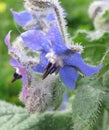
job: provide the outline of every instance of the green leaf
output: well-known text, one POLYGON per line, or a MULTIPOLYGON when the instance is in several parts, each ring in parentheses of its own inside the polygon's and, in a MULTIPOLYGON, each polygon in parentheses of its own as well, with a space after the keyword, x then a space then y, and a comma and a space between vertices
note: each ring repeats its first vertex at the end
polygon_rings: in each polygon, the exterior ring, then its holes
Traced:
POLYGON ((108 110, 109 112, 109 91, 105 92, 105 93, 103 97, 103 102, 104 108, 108 110))
POLYGON ((103 32, 95 31, 91 32, 91 31, 80 30, 78 31, 77 32, 73 38, 73 41, 76 43, 80 43, 84 46, 84 50, 83 54, 82 54, 86 61, 92 64, 99 64, 99 63, 101 60, 103 56, 107 50, 108 48, 109 50, 109 33, 107 32, 103 32))
POLYGON ((18 107, 2 101, 0 101, 0 130, 72 130, 73 123, 72 122, 72 115, 70 111, 60 112, 59 111, 55 112, 47 112, 43 114, 28 114, 24 108, 18 107))
POLYGON ((78 87, 77 90, 75 97, 73 101, 72 110, 73 108, 73 114, 74 126, 74 130, 88 130, 94 125, 94 121, 97 120, 98 115, 100 111, 100 109, 103 91, 102 91, 100 82, 95 80, 94 82, 94 80, 90 80, 87 78, 83 78, 80 82, 78 87))

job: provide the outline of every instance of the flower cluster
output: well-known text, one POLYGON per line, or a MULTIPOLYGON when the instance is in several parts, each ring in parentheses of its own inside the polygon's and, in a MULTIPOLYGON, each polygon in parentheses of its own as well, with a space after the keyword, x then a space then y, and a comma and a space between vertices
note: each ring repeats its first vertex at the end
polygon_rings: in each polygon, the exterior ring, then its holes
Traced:
POLYGON ((64 91, 65 88, 64 87, 61 83, 58 77, 59 76, 51 75, 53 76, 49 76, 44 80, 41 79, 41 75, 40 74, 33 71, 32 67, 38 64, 38 58, 37 54, 26 47, 23 42, 21 38, 22 37, 17 37, 17 39, 11 45, 10 40, 10 32, 9 32, 6 37, 5 40, 6 46, 7 44, 9 54, 13 57, 10 61, 10 65, 16 69, 13 76, 12 82, 16 81, 18 79, 22 79, 22 81, 23 85, 22 90, 19 96, 19 98, 25 105, 29 113, 30 112, 36 112, 40 113, 43 112, 49 108, 52 108, 53 110, 57 109, 60 105, 61 104, 64 91))
POLYGON ((70 40, 66 41, 69 38, 66 36, 66 32, 65 23, 63 17, 62 10, 60 7, 58 0, 54 1, 55 0, 25 0, 25 6, 27 10, 18 13, 12 10, 11 10, 15 21, 26 30, 15 40, 11 46, 10 39, 10 31, 5 38, 5 42, 8 48, 9 54, 13 57, 10 61, 11 66, 13 66, 16 70, 13 76, 14 76, 12 82, 18 79, 22 78, 23 86, 20 96, 21 101, 23 101, 27 108, 29 112, 37 111, 38 112, 42 112, 46 110, 50 107, 55 110, 59 106, 62 101, 62 96, 64 92, 64 88, 58 77, 59 75, 66 87, 74 90, 78 76, 78 72, 79 72, 86 76, 91 76, 95 74, 100 70, 102 66, 91 66, 85 63, 82 58, 81 55, 83 48, 81 45, 75 45, 69 44, 70 40), (58 84, 55 84, 55 80, 57 82, 58 79, 58 84))
POLYGON ((25 45, 29 48, 36 51, 40 51, 41 52, 40 57, 40 63, 33 67, 33 70, 37 72, 43 73, 43 77, 41 78, 45 79, 46 78, 48 74, 57 73, 59 73, 60 76, 66 86, 72 89, 75 87, 75 84, 78 77, 78 73, 77 72, 79 71, 85 75, 87 76, 91 76, 96 73, 101 69, 101 66, 96 67, 87 65, 83 60, 80 54, 79 53, 74 51, 73 48, 70 48, 65 45, 60 32, 56 25, 54 24, 45 35, 42 31, 32 30, 27 31, 21 34, 22 40, 23 40, 25 45))

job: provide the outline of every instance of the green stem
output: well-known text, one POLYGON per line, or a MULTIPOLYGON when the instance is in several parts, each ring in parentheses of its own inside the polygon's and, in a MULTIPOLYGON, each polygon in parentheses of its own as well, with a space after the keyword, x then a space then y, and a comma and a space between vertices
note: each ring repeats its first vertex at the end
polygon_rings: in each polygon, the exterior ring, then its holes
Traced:
POLYGON ((107 51, 106 52, 101 60, 100 64, 101 63, 102 65, 106 57, 109 53, 109 50, 107 51))

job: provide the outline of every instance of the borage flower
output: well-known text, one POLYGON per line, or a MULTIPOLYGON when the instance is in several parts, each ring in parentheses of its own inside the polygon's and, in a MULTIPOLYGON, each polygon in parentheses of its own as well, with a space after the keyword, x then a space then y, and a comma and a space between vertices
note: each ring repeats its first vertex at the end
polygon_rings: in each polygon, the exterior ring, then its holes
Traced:
POLYGON ((8 53, 13 57, 10 61, 10 65, 16 69, 15 73, 14 71, 12 82, 14 82, 19 79, 22 79, 23 86, 22 91, 22 100, 24 103, 27 99, 29 87, 29 82, 27 74, 27 66, 25 65, 23 65, 20 54, 22 55, 22 53, 24 57, 27 57, 23 54, 26 54, 20 51, 22 50, 23 52, 22 40, 21 42, 19 38, 16 39, 15 43, 16 47, 13 46, 15 45, 11 45, 10 41, 10 37, 11 31, 6 35, 5 40, 5 42, 8 48, 8 53), (20 49, 17 45, 17 43, 20 44, 20 49))
POLYGON ((63 91, 64 93, 64 88, 59 79, 57 75, 48 76, 45 80, 42 81, 40 78, 40 74, 37 73, 31 68, 32 66, 37 64, 38 60, 35 52, 33 53, 30 49, 23 45, 23 41, 22 41, 21 37, 17 37, 15 41, 11 44, 10 39, 10 37, 11 39, 10 32, 6 35, 5 42, 8 48, 8 53, 13 57, 10 61, 10 65, 16 69, 13 76, 14 76, 12 82, 16 81, 18 79, 22 79, 22 81, 23 85, 22 90, 19 95, 19 99, 24 103, 29 113, 30 112, 36 112, 40 113, 43 112, 49 108, 53 109, 51 110, 57 110, 60 105, 62 101, 63 91), (58 81, 58 85, 57 83, 58 81))
POLYGON ((5 43, 8 48, 8 50, 9 54, 13 56, 14 58, 13 57, 10 61, 10 65, 16 69, 16 72, 14 73, 14 77, 12 81, 13 82, 17 80, 18 79, 22 78, 23 82, 23 84, 25 84, 29 81, 27 81, 26 68, 20 64, 18 60, 19 56, 17 56, 16 50, 17 49, 13 47, 10 42, 10 37, 11 31, 6 35, 5 39, 5 43))
POLYGON ((95 74, 100 70, 102 66, 90 66, 85 63, 79 53, 74 51, 73 48, 70 48, 68 47, 64 44, 62 36, 57 26, 53 25, 50 29, 46 34, 41 31, 34 30, 30 30, 25 32, 21 34, 21 36, 26 46, 33 50, 40 51, 41 51, 40 58, 40 63, 33 67, 33 70, 37 72, 43 73, 43 77, 41 78, 45 79, 49 74, 56 73, 58 72, 60 76, 64 83, 68 88, 73 89, 75 86, 76 81, 78 77, 78 71, 79 71, 85 75, 87 76, 91 76, 95 74))
POLYGON ((20 65, 20 64, 17 60, 13 59, 10 60, 10 65, 16 69, 16 70, 13 76, 12 82, 13 82, 19 79, 22 79, 23 86, 22 91, 22 100, 25 102, 27 98, 28 94, 28 86, 27 88, 28 81, 26 72, 26 68, 25 67, 20 65))

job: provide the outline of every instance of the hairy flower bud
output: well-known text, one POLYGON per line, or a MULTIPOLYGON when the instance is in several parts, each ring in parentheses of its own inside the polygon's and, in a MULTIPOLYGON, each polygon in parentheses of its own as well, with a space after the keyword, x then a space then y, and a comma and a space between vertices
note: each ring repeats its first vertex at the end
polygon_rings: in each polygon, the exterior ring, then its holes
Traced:
POLYGON ((58 77, 54 83, 53 82, 52 93, 52 99, 51 106, 53 110, 58 110, 56 109, 60 108, 61 104, 63 100, 63 94, 65 90, 65 88, 64 83, 63 85, 61 81, 58 77))
POLYGON ((34 83, 36 82, 32 82, 31 85, 30 89, 29 89, 27 97, 25 101, 23 100, 24 96, 23 91, 21 91, 20 96, 21 97, 19 97, 21 101, 23 101, 26 106, 26 107, 29 113, 30 112, 36 112, 41 113, 48 109, 49 108, 53 109, 54 110, 58 109, 58 108, 62 102, 64 90, 64 88, 60 81, 59 80, 58 76, 52 75, 53 76, 48 76, 46 79, 41 81, 42 80, 36 80, 37 84, 34 83))
POLYGON ((107 1, 103 0, 105 1, 96 1, 92 2, 90 6, 89 7, 88 14, 89 12, 89 17, 93 20, 94 26, 96 30, 105 31, 109 31, 109 1, 105 0, 107 1))
MULTIPOLYGON (((52 25, 55 21, 57 24, 57 25, 61 32, 63 36, 63 38, 66 44, 70 44, 71 42, 71 40, 69 40, 69 36, 67 32, 67 28, 66 25, 67 23, 65 19, 66 15, 66 14, 62 7, 61 6, 59 1, 57 0, 23 0, 26 2, 24 3, 26 10, 27 10, 35 17, 37 13, 35 12, 41 12, 42 15, 43 13, 43 17, 44 15, 47 16, 47 14, 51 14, 52 16, 53 18, 54 16, 54 21, 52 21, 52 25)), ((49 26, 48 23, 47 21, 47 24, 44 20, 43 22, 44 28, 49 26)), ((28 24, 32 26, 32 23, 34 26, 35 22, 31 21, 33 22, 30 24, 28 24)), ((40 23, 41 21, 42 16, 41 14, 40 17, 40 23)))

